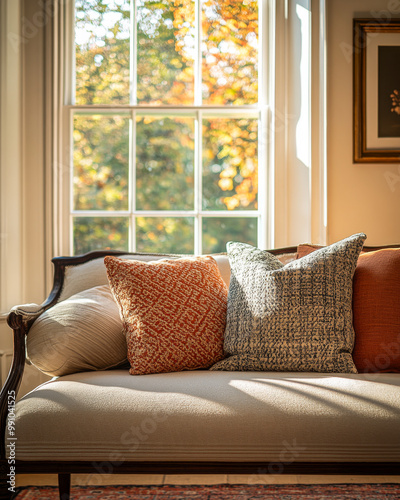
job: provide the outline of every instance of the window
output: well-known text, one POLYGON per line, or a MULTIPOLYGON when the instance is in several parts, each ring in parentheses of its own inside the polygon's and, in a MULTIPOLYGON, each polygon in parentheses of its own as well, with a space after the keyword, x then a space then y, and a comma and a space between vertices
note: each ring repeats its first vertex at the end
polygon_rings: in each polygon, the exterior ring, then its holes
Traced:
POLYGON ((226 241, 233 240, 262 245, 265 240, 266 226, 265 200, 266 141, 261 132, 266 130, 266 95, 263 61, 265 35, 262 31, 265 0, 74 0, 72 5, 75 30, 73 54, 70 58, 72 71, 65 76, 74 83, 67 92, 68 131, 70 138, 69 228, 70 251, 76 254, 102 248, 109 248, 142 252, 205 253, 225 251, 226 241))

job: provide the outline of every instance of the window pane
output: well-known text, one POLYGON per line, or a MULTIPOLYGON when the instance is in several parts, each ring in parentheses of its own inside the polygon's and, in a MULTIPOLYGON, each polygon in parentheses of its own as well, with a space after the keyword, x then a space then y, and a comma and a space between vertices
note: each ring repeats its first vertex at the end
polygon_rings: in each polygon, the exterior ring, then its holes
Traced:
POLYGON ((128 116, 82 115, 74 115, 74 210, 127 210, 129 206, 128 188, 129 154, 129 127, 130 120, 128 116))
POLYGON ((129 69, 130 51, 130 0, 76 0, 75 30, 76 66, 76 104, 130 104, 129 85, 130 73, 129 69))
POLYGON ((203 4, 202 28, 203 32, 202 52, 203 50, 202 71, 203 77, 202 81, 203 103, 217 105, 228 104, 240 105, 257 103, 258 99, 258 70, 257 66, 258 50, 258 1, 226 0, 206 0, 203 4))
POLYGON ((237 241, 247 243, 256 246, 257 244, 257 218, 241 218, 237 217, 231 218, 212 218, 203 218, 203 234, 202 253, 211 253, 226 252, 226 243, 229 241, 237 241))
POLYGON ((136 128, 136 196, 137 210, 192 210, 194 205, 194 119, 183 117, 176 118, 138 117, 136 128))
POLYGON ((193 0, 161 0, 156 2, 152 0, 137 0, 137 98, 138 104, 194 104, 194 68, 193 64, 195 49, 195 30, 194 25, 195 9, 193 0))
POLYGON ((137 250, 138 252, 191 254, 194 253, 194 218, 183 218, 174 217, 166 218, 137 217, 136 222, 136 228, 137 250))
POLYGON ((129 243, 129 219, 126 217, 74 217, 73 228, 74 254, 80 254, 95 250, 112 249, 128 251, 129 243))
POLYGON ((257 209, 258 175, 258 165, 257 150, 258 144, 257 119, 212 118, 203 121, 203 210, 252 210, 257 209))

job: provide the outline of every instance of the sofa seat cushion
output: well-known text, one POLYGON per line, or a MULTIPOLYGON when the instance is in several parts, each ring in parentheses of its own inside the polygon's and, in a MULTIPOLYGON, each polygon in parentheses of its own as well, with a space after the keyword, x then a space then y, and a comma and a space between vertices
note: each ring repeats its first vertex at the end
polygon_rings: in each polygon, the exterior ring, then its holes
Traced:
POLYGON ((65 376, 42 385, 21 399, 16 406, 17 458, 23 460, 83 460, 105 462, 112 467, 125 461, 170 461, 179 460, 202 461, 272 461, 278 464, 299 461, 400 461, 399 417, 400 413, 400 376, 396 374, 336 374, 249 372, 213 372, 205 370, 146 375, 133 377, 124 369, 99 372, 86 372, 65 376))

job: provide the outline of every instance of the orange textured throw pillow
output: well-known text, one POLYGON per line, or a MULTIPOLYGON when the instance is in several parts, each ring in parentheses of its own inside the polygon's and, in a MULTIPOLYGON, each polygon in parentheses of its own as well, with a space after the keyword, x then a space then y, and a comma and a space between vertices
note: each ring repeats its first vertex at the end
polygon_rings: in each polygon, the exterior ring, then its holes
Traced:
POLYGON ((105 263, 112 292, 120 309, 128 346, 128 357, 131 367, 130 374, 147 374, 207 368, 224 357, 223 348, 223 339, 226 321, 227 297, 228 289, 220 274, 216 261, 211 257, 184 258, 149 262, 126 260, 115 257, 105 257, 105 263))
MULTIPOLYGON (((400 249, 384 249, 375 251, 362 253, 359 257, 353 280, 353 322, 355 333, 355 343, 353 353, 354 362, 359 372, 400 372, 400 249)), ((302 257, 316 250, 318 246, 308 245, 298 245, 298 258, 302 257)))

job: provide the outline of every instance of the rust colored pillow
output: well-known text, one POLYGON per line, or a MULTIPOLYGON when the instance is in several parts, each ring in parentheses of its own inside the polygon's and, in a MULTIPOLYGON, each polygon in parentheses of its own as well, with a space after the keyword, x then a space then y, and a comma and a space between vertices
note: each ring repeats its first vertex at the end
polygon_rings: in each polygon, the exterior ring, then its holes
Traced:
POLYGON ((353 280, 353 321, 356 334, 353 358, 359 372, 400 372, 400 249, 384 249, 360 255, 353 280))
POLYGON ((120 309, 127 340, 131 374, 147 374, 207 368, 224 357, 223 348, 223 339, 225 327, 228 289, 220 274, 216 261, 211 257, 187 258, 149 262, 126 260, 115 257, 105 257, 105 263, 112 293, 120 309))
MULTIPOLYGON (((353 359, 359 372, 400 372, 400 249, 384 249, 375 251, 362 253, 359 257, 353 280, 353 322, 355 333, 355 344, 353 352, 353 359)), ((298 245, 298 259, 321 247, 313 245, 298 245)))

